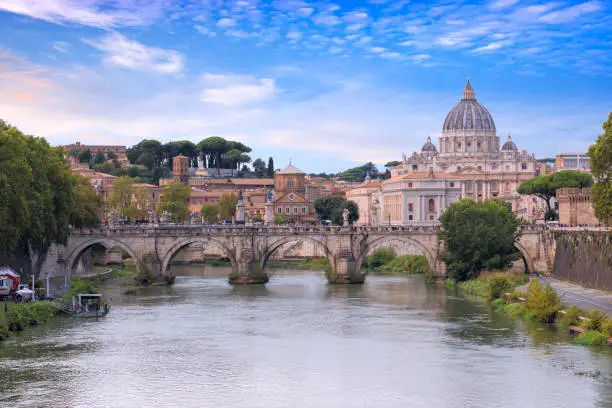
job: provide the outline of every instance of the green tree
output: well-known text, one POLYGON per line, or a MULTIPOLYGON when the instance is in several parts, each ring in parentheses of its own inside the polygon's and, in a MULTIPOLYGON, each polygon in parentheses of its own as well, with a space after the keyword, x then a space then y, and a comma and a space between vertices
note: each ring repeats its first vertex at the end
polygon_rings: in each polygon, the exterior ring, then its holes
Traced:
POLYGON ((274 176, 274 162, 272 157, 269 157, 267 168, 267 177, 269 178, 273 178, 274 176))
POLYGON ((391 161, 387 162, 384 166, 386 166, 384 167, 390 170, 392 168, 398 166, 402 164, 400 161, 394 160, 396 161, 391 161))
POLYGON ((114 183, 113 188, 108 200, 109 209, 113 210, 122 218, 133 220, 139 217, 139 210, 135 203, 134 197, 135 189, 133 185, 135 181, 133 178, 126 176, 122 176, 114 183))
POLYGON ((442 257, 446 264, 449 277, 459 281, 463 281, 476 278, 482 270, 491 269, 504 269, 514 261, 520 258, 520 252, 516 249, 515 244, 520 235, 518 230, 519 220, 506 206, 493 200, 476 203, 469 199, 454 202, 445 210, 440 219, 442 228, 438 233, 440 239, 445 242, 445 252, 442 257))
POLYGON ((552 197, 556 197, 556 190, 562 188, 583 188, 590 187, 593 182, 592 176, 586 173, 578 171, 565 170, 532 178, 527 181, 522 183, 517 190, 518 193, 523 194, 534 195, 544 200, 547 204, 548 212, 553 211, 550 201, 552 197))
POLYGON ((230 221, 235 214, 236 208, 238 201, 238 195, 235 193, 229 193, 231 194, 226 194, 221 197, 219 203, 219 218, 223 220, 230 221))
POLYGON ((349 181, 364 181, 365 177, 369 174, 373 178, 378 178, 379 175, 378 170, 372 162, 369 162, 364 165, 348 169, 338 174, 338 178, 342 180, 349 181))
POLYGON ((205 139, 200 142, 197 146, 206 160, 207 168, 217 168, 219 176, 222 157, 223 153, 227 150, 227 141, 223 138, 217 136, 213 136, 205 139))
POLYGON ((85 149, 87 150, 80 151, 79 156, 79 162, 82 163, 88 163, 91 159, 91 153, 89 149, 85 149))
POLYGON ((162 196, 159 211, 161 212, 166 211, 171 215, 173 222, 185 222, 189 216, 189 210, 188 206, 190 193, 191 191, 190 187, 180 183, 172 183, 163 188, 162 196))
POLYGON ((89 228, 98 227, 100 223, 100 218, 102 207, 100 200, 94 189, 91 185, 89 179, 79 174, 74 174, 75 182, 74 192, 75 196, 75 203, 70 218, 70 223, 73 227, 80 228, 89 228))
POLYGON ((108 160, 112 160, 117 159, 117 155, 113 152, 112 151, 107 153, 107 158, 108 160))
POLYGON ((322 197, 316 200, 314 204, 315 210, 318 216, 321 221, 327 220, 331 220, 332 224, 337 225, 343 225, 343 211, 345 208, 349 210, 349 223, 353 223, 359 219, 359 211, 356 203, 340 196, 330 196, 328 197, 322 197))
POLYGON ((610 113, 608 119, 603 125, 604 132, 589 149, 588 154, 590 158, 590 165, 591 171, 597 182, 593 186, 591 190, 591 195, 595 212, 595 214, 601 222, 607 225, 612 225, 612 113, 610 113))
POLYGON ((54 244, 65 244, 69 235, 70 217, 75 204, 74 192, 76 181, 66 161, 62 150, 51 148, 44 139, 31 136, 26 136, 17 129, 0 120, 0 264, 7 264, 38 274, 49 248, 54 244))
POLYGON ((131 164, 141 164, 146 166, 150 170, 160 166, 163 157, 162 144, 158 141, 145 139, 138 143, 138 144, 128 148, 126 154, 131 164), (144 152, 149 154, 143 156, 144 152))
POLYGON ((100 152, 97 152, 94 158, 94 163, 97 164, 101 164, 105 162, 106 160, 104 153, 100 152))
POLYGON ((261 178, 265 176, 266 174, 266 165, 264 161, 262 159, 258 158, 253 161, 252 165, 254 173, 257 178, 261 178))
POLYGON ((279 215, 275 216, 274 221, 275 225, 280 225, 287 224, 288 222, 288 217, 284 214, 279 215))
POLYGON ((215 204, 206 204, 202 206, 201 211, 200 211, 202 216, 206 223, 211 224, 215 224, 218 222, 219 218, 219 206, 215 204))

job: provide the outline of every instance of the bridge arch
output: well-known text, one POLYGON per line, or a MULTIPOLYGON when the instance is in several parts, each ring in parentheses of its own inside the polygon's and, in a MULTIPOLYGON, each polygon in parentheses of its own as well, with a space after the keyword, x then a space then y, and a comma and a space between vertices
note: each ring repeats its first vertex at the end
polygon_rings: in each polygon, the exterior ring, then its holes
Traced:
POLYGON ((66 257, 66 267, 72 272, 76 263, 87 250, 97 245, 103 245, 107 250, 118 247, 127 252, 130 256, 135 264, 138 265, 138 258, 135 251, 128 245, 118 240, 104 237, 102 238, 95 238, 83 242, 70 251, 66 257))
POLYGON ((529 273, 534 271, 534 267, 532 258, 527 250, 523 245, 516 241, 515 245, 516 249, 518 249, 521 253, 525 267, 525 273, 529 273))
POLYGON ((281 246, 289 243, 293 243, 307 241, 311 242, 323 249, 327 258, 332 266, 333 268, 334 262, 334 255, 325 243, 319 240, 312 237, 306 235, 302 236, 296 235, 290 235, 277 239, 270 244, 269 244, 264 248, 260 261, 261 270, 263 271, 270 257, 281 246))
POLYGON ((162 276, 167 276, 168 272, 168 268, 173 258, 179 251, 192 244, 198 243, 204 245, 213 243, 223 250, 224 255, 228 257, 233 265, 236 263, 235 254, 229 247, 220 240, 208 237, 190 237, 178 241, 171 247, 167 251, 163 258, 161 268, 162 266, 161 272, 162 276))
POLYGON ((439 260, 434 251, 431 250, 417 240, 408 236, 384 236, 371 239, 368 239, 365 246, 357 258, 357 267, 360 268, 366 256, 376 249, 382 248, 388 246, 395 247, 398 242, 413 246, 416 253, 410 255, 421 255, 425 256, 428 262, 430 270, 433 274, 437 272, 439 260))

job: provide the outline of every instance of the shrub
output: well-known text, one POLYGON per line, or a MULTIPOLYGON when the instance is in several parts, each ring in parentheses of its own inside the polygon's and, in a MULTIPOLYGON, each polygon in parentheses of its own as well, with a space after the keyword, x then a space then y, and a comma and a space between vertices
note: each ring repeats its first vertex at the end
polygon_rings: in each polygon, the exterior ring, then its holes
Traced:
POLYGON ((537 279, 533 279, 529 285, 523 306, 524 310, 527 315, 533 315, 535 320, 541 323, 549 323, 554 322, 557 313, 560 307, 560 300, 555 290, 548 284, 543 287, 537 279))
POLYGON ((426 273, 425 276, 425 282, 428 284, 436 284, 437 282, 437 277, 435 274, 431 273, 426 273))
POLYGON ((605 320, 602 324, 601 330, 608 338, 612 338, 612 318, 605 320))
POLYGON ((367 256, 364 261, 363 264, 366 269, 373 269, 378 268, 392 261, 396 257, 396 253, 394 249, 390 247, 380 248, 373 251, 371 255, 367 256))
POLYGON ((71 282, 71 290, 61 296, 64 299, 72 299, 73 296, 80 293, 85 294, 98 293, 99 289, 92 281, 87 280, 83 280, 73 279, 71 282))
POLYGON ((501 311, 505 313, 512 318, 519 318, 523 316, 524 315, 523 304, 519 303, 511 303, 506 305, 501 308, 501 311))
POLYGON ((429 264, 426 257, 421 255, 404 255, 391 260, 379 268, 383 270, 396 273, 425 274, 429 272, 429 264))
POLYGON ((491 306, 492 305, 494 309, 499 310, 497 309, 501 309, 505 306, 505 302, 504 299, 498 298, 491 302, 491 306))
POLYGON ((582 324, 579 318, 585 314, 581 309, 574 305, 567 309, 563 315, 563 316, 559 321, 560 324, 564 326, 578 325, 582 324))
POLYGON ((503 297, 504 293, 508 292, 512 290, 514 286, 510 279, 505 276, 495 276, 488 280, 488 300, 492 301, 503 297))
POLYGON ((471 280, 459 283, 459 288, 464 292, 471 295, 483 297, 487 297, 489 290, 489 285, 486 281, 478 279, 473 279, 475 280, 471 280))
POLYGON ((587 345, 607 345, 607 337, 599 331, 587 331, 582 333, 573 339, 576 344, 587 345))
POLYGON ((584 321, 583 326, 586 330, 591 331, 601 331, 603 323, 606 321, 606 315, 597 308, 595 308, 586 315, 588 319, 584 321))

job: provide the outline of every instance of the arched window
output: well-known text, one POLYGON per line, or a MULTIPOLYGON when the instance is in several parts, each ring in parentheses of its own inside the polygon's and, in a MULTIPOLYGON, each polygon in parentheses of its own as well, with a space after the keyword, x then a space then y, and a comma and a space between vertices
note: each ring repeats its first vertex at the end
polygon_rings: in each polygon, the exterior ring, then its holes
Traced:
POLYGON ((413 211, 413 203, 411 202, 409 203, 408 204, 408 211, 413 211))
POLYGON ((434 212, 435 210, 435 203, 434 199, 429 199, 428 206, 428 211, 430 212, 434 212))

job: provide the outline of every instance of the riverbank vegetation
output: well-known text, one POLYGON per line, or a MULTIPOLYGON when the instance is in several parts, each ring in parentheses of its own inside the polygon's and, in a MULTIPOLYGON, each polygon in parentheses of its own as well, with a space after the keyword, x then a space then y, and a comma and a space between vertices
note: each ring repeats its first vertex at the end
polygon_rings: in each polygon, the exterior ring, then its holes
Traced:
POLYGON ((482 297, 487 299, 495 310, 502 312, 514 319, 521 319, 531 322, 543 324, 555 324, 559 327, 578 334, 574 339, 574 343, 584 345, 603 345, 612 343, 612 318, 609 318, 597 308, 589 312, 584 311, 575 306, 568 308, 562 308, 558 294, 550 284, 543 285, 536 279, 531 280, 524 294, 517 291, 516 288, 524 283, 526 276, 519 273, 504 272, 506 273, 492 273, 482 274, 478 279, 457 283, 452 280, 447 281, 448 287, 456 287, 464 293, 482 297))
POLYGON ((460 282, 476 279, 483 270, 502 270, 506 269, 522 256, 515 246, 520 234, 517 228, 520 222, 516 215, 502 202, 491 200, 476 203, 470 199, 465 199, 452 204, 445 210, 440 219, 441 227, 438 233, 439 238, 445 242, 445 251, 441 256, 446 264, 448 276, 455 281, 460 282))
POLYGON ((397 256, 395 251, 391 246, 374 250, 371 254, 364 259, 362 266, 365 270, 380 274, 428 274, 430 270, 428 262, 426 257, 421 255, 407 255, 397 256))
POLYGON ((47 322, 57 313, 58 309, 53 303, 44 301, 29 303, 11 303, 8 307, 8 309, 5 313, 4 305, 0 305, 0 341, 8 338, 11 333, 15 333, 23 330, 28 327, 35 326, 47 322))

